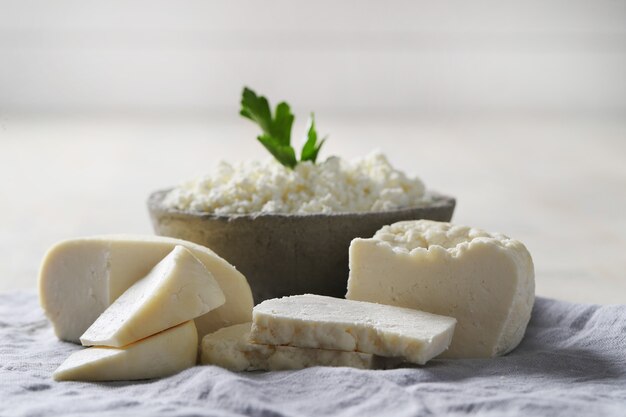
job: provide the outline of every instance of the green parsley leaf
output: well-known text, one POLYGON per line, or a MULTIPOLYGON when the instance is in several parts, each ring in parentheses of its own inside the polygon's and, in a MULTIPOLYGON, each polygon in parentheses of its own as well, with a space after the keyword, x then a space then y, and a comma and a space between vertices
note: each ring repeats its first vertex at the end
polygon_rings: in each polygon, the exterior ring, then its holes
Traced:
POLYGON ((271 113, 268 101, 265 97, 257 97, 254 91, 253 91, 245 87, 242 94, 240 115, 249 119, 257 123, 262 128, 263 132, 269 134, 272 126, 271 113))
POLYGON ((273 121, 271 132, 272 136, 273 136, 280 141, 281 145, 286 146, 290 146, 292 127, 295 117, 291 112, 289 105, 284 102, 280 102, 276 108, 276 115, 273 121))
POLYGON ((315 126, 315 122, 314 115, 312 112, 309 121, 309 126, 307 134, 307 139, 301 151, 300 161, 311 161, 315 163, 320 149, 326 140, 326 137, 324 138, 318 143, 317 142, 318 135, 315 126))
MULTIPOLYGON (((240 115, 251 120, 260 126, 263 134, 256 138, 281 164, 290 168, 294 168, 298 162, 295 151, 291 144, 291 131, 295 117, 291 112, 290 106, 285 102, 278 103, 273 116, 269 102, 265 97, 259 96, 251 89, 245 87, 242 93, 240 115)), ((311 161, 315 163, 318 153, 326 138, 318 143, 313 114, 311 114, 310 124, 307 135, 307 139, 301 151, 301 161, 311 161)))
POLYGON ((290 146, 286 146, 279 143, 274 137, 267 135, 262 135, 257 138, 263 145, 281 164, 290 168, 295 168, 297 161, 294 149, 290 146))

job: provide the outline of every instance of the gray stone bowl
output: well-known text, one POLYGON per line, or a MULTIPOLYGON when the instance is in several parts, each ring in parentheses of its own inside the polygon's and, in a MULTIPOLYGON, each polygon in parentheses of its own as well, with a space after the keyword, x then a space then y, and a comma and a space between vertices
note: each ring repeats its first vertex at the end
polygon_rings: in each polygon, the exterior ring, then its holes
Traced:
POLYGON ((161 190, 151 194, 147 202, 155 234, 188 240, 208 247, 232 264, 248 278, 256 304, 269 298, 308 293, 320 294, 344 298, 346 291, 348 272, 348 248, 352 239, 358 237, 370 237, 381 227, 401 220, 427 219, 450 222, 455 206, 455 198, 432 193, 432 201, 421 206, 381 212, 318 214, 272 214, 220 215, 183 211, 164 207, 162 201, 169 190, 161 190))

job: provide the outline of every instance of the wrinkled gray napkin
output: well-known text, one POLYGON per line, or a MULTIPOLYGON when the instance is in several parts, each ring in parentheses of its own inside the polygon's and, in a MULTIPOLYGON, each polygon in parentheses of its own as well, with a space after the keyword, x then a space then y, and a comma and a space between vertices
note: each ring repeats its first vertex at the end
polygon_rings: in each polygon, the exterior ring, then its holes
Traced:
POLYGON ((58 341, 39 307, 36 295, 23 293, 0 295, 0 416, 108 415, 113 416, 345 416, 461 416, 470 415, 493 416, 626 416, 626 305, 608 306, 582 305, 538 298, 525 338, 520 346, 508 356, 492 359, 456 360, 435 360, 423 367, 378 371, 318 367, 304 370, 261 373, 235 373, 212 366, 197 366, 169 378, 148 381, 101 383, 55 382, 50 378, 53 371, 78 346, 58 341))

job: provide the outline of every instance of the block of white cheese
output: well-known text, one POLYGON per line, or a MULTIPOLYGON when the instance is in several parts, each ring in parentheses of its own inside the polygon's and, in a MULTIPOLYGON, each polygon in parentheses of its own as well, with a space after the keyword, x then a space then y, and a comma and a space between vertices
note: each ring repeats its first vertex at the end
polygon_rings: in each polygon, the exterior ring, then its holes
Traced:
POLYGON ((524 334, 534 302, 534 268, 530 254, 522 243, 499 234, 492 234, 481 230, 426 220, 400 222, 383 227, 371 239, 353 239, 350 248, 350 273, 346 298, 412 308, 453 317, 458 320, 453 342, 442 357, 461 358, 476 358, 503 355, 517 346, 524 334))
POLYGON ((213 276, 206 268, 188 249, 178 245, 143 278, 136 282, 110 305, 95 321, 79 339, 84 346, 98 346, 121 347, 198 317, 224 304, 225 297, 213 276))
POLYGON ((251 323, 244 323, 220 329, 214 333, 205 335, 201 343, 201 363, 206 364, 213 364, 234 371, 245 371, 264 370, 268 371, 301 369, 316 366, 340 366, 367 369, 381 368, 385 365, 383 358, 364 353, 324 349, 301 348, 297 347, 256 344, 249 341, 251 323))
POLYGON ((53 378, 58 381, 72 380, 77 381, 103 381, 148 379, 169 376, 195 365, 197 356, 198 343, 197 332, 193 321, 189 321, 122 348, 104 347, 92 347, 74 352, 53 374, 53 378))
POLYGON ((106 308, 134 283, 148 274, 150 270, 178 245, 185 247, 204 264, 218 283, 226 298, 225 304, 194 320, 200 336, 226 326, 250 321, 253 302, 250 288, 245 277, 230 264, 206 247, 182 240, 164 237, 127 235, 113 235, 71 239, 56 244, 47 252, 41 265, 39 277, 39 291, 41 304, 47 316, 52 322, 55 332, 60 339, 78 343, 80 337, 106 308))
POLYGON ((452 339, 456 320, 452 318, 409 309, 373 303, 349 300, 317 295, 307 294, 267 300, 254 307, 250 340, 255 343, 363 352, 388 357, 398 357, 417 364, 423 364, 447 349, 452 339))

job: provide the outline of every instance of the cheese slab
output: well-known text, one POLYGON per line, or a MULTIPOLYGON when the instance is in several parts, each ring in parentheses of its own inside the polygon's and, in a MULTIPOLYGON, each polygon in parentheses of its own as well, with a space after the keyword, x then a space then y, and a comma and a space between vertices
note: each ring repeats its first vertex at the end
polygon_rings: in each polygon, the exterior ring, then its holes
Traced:
POLYGON ((503 355, 517 346, 524 335, 534 301, 534 269, 531 256, 522 243, 500 234, 493 234, 473 228, 425 220, 396 223, 382 228, 371 239, 354 239, 350 246, 350 273, 346 298, 417 309, 456 318, 458 322, 451 347, 441 356, 455 358, 477 358, 503 355))
POLYGON ((135 283, 111 304, 85 332, 80 339, 84 346, 98 346, 121 347, 198 317, 224 304, 225 298, 223 293, 212 275, 200 261, 188 250, 182 246, 178 245, 144 277, 135 283))
POLYGON ((183 246, 202 262, 216 280, 227 299, 224 304, 195 320, 199 335, 210 333, 222 327, 250 321, 253 302, 250 288, 245 277, 226 261, 206 247, 178 239, 154 236, 122 235, 107 235, 66 240, 58 243, 47 252, 40 267, 39 280, 40 302, 58 337, 63 340, 79 343, 79 338, 104 310, 135 282, 148 274, 150 270, 178 245, 183 246))
POLYGON ((352 367, 362 369, 372 369, 384 367, 385 363, 382 358, 370 354, 323 349, 301 348, 297 347, 256 344, 249 341, 251 323, 244 323, 220 329, 214 333, 205 335, 201 343, 201 362, 206 365, 213 364, 234 371, 248 371, 263 370, 267 371, 282 370, 293 370, 316 366, 335 366, 352 367))
POLYGON ((417 364, 422 364, 446 350, 452 340, 456 319, 409 309, 373 303, 356 301, 309 294, 264 300, 253 309, 253 324, 251 329, 250 340, 255 343, 363 352, 388 357, 400 357, 417 364))
POLYGON ((104 347, 90 347, 73 353, 53 374, 53 378, 58 381, 72 380, 77 381, 104 381, 150 379, 172 375, 185 369, 194 366, 196 362, 198 341, 196 328, 193 321, 189 321, 122 348, 104 347))

